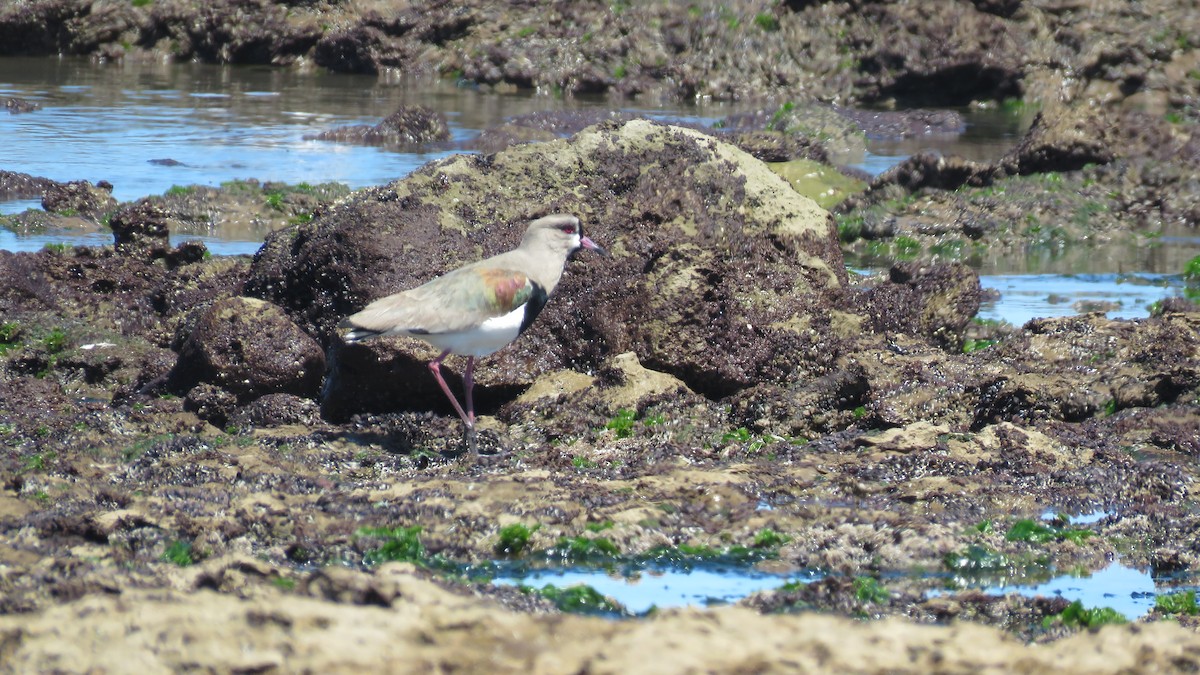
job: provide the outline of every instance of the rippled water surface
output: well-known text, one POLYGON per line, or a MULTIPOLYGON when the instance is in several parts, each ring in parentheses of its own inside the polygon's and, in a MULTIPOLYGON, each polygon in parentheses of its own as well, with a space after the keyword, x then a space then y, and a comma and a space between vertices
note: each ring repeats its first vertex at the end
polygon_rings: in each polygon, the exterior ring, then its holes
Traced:
MULTIPOLYGON (((118 64, 98 66, 76 59, 0 58, 0 97, 21 97, 44 107, 26 114, 0 114, 0 168, 60 180, 106 180, 114 184, 114 197, 123 201, 164 192, 173 185, 213 185, 241 177, 292 183, 338 181, 356 188, 389 182, 450 151, 405 152, 303 139, 307 135, 350 124, 375 124, 402 105, 423 105, 447 114, 454 141, 465 141, 513 116, 541 111, 614 107, 604 99, 565 99, 531 94, 488 94, 440 80, 389 81, 371 76, 299 72, 265 67, 224 67, 201 64, 118 64), (161 159, 179 163, 163 167, 161 159)), ((681 118, 712 122, 747 106, 718 103, 703 105, 624 108, 662 119, 681 118)), ((0 204, 5 212, 19 211, 31 204, 0 204)))

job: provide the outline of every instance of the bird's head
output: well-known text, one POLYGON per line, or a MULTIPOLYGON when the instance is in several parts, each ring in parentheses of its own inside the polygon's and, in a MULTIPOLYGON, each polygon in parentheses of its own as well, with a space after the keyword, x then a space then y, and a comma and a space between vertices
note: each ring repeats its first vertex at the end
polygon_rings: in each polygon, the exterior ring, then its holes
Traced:
POLYGON ((565 214, 553 214, 538 219, 531 222, 522 239, 521 247, 529 249, 545 249, 561 254, 564 258, 580 248, 593 250, 603 255, 608 255, 607 251, 582 233, 580 222, 577 217, 565 214))

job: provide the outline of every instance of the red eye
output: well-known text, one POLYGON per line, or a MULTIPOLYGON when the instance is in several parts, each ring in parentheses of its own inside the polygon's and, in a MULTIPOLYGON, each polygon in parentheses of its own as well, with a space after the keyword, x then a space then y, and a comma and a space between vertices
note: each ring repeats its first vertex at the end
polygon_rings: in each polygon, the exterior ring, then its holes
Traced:
POLYGON ((569 225, 566 225, 559 228, 563 233, 570 234, 574 234, 575 230, 574 226, 569 225))

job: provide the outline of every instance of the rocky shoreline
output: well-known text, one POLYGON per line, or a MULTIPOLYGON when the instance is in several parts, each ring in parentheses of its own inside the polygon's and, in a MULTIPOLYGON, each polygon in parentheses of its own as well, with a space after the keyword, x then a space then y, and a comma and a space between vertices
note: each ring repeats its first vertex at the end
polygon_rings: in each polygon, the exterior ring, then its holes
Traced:
MULTIPOLYGON (((697 12, 630 3, 506 13, 486 6, 436 2, 423 12, 322 3, 95 3, 37 0, 0 9, 0 43, 11 55, 69 51, 101 59, 175 57, 311 65, 356 72, 417 68, 499 90, 513 86, 620 95, 763 97, 764 111, 698 130, 624 116, 519 118, 481 138, 482 153, 442 158, 393 183, 349 193, 342 187, 242 183, 117 203, 105 183, 56 183, 0 166, 0 194, 42 197, 45 210, 6 218, 6 227, 110 227, 114 246, 0 255, 0 601, 0 671, 342 671, 399 667, 534 672, 816 671, 821 672, 1164 672, 1200 666, 1196 613, 1165 603, 1134 624, 1099 627, 1109 615, 1056 598, 987 595, 970 583, 1100 571, 1114 561, 1152 573, 1162 594, 1193 587, 1200 560, 1195 488, 1200 450, 1200 313, 1189 298, 1166 300, 1147 319, 1116 321, 1095 313, 1006 327, 973 322, 983 294, 970 261, 1029 249, 1194 235, 1200 216, 1199 49, 1196 10, 1165 3, 1128 12, 1045 3, 950 2, 928 17, 909 5, 826 3, 695 5, 697 12), (371 299, 512 246, 531 216, 573 212, 614 257, 572 261, 555 296, 526 336, 479 367, 477 397, 486 459, 462 460, 458 422, 427 377, 428 349, 404 339, 343 346, 333 326, 371 299), (498 559, 560 564, 721 560, 786 573, 820 570, 822 579, 755 595, 729 608, 663 611, 629 622, 569 615, 551 597, 492 584, 464 572, 498 559), (862 135, 960 129, 952 115, 913 111, 883 114, 829 103, 907 103, 946 105, 1021 97, 1041 107, 1025 136, 995 163, 919 154, 824 209, 784 178, 791 162, 831 163, 862 135), (170 247, 166 234, 193 226, 199 216, 254 220, 271 232, 255 257, 211 257, 199 243, 170 247), (893 260, 884 279, 848 274, 843 256, 865 248, 893 260), (786 73, 778 63, 817 44, 823 50, 786 73), (1084 527, 1043 513, 1097 516, 1084 527), (259 18, 231 29, 237 11, 259 18)), ((378 127, 345 130, 342 141, 443 143, 429 114, 407 109, 378 127)))
POLYGON ((167 59, 322 68, 345 73, 426 73, 500 91, 531 87, 551 93, 650 97, 822 101, 851 105, 952 106, 1000 100, 1125 102, 1158 111, 1195 105, 1196 93, 1188 74, 1200 65, 1196 41, 1200 26, 1197 10, 1186 3, 1158 0, 1127 8, 1121 3, 1022 2, 1018 0, 939 0, 932 4, 853 2, 695 2, 687 5, 629 2, 534 5, 439 0, 415 5, 377 1, 165 0, 126 3, 89 0, 29 0, 0 7, 0 55, 84 55, 106 62, 127 59, 167 59))

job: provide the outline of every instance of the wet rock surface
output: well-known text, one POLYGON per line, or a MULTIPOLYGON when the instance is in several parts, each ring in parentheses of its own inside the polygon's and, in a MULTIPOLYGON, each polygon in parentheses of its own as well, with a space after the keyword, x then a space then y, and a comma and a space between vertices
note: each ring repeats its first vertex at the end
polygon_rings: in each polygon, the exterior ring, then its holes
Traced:
POLYGON ((32 112, 41 108, 40 104, 16 97, 7 97, 3 99, 5 109, 11 113, 16 114, 32 112))
POLYGON ((324 132, 308 138, 319 140, 376 145, 413 145, 448 140, 450 136, 448 123, 444 115, 421 106, 401 107, 376 125, 361 125, 341 127, 324 132))
POLYGON ((116 209, 117 202, 112 196, 112 185, 102 181, 95 185, 85 181, 74 181, 66 183, 48 185, 42 195, 42 208, 47 211, 73 215, 79 215, 95 222, 99 222, 116 209))
POLYGON ((324 355, 319 345, 293 323, 275 306, 254 298, 235 297, 222 299, 200 312, 190 333, 180 348, 180 358, 172 374, 172 387, 185 391, 195 384, 206 382, 216 385, 246 402, 270 394, 316 395, 325 369, 324 355))
POLYGON ((47 190, 57 185, 57 182, 46 178, 5 170, 0 170, 0 194, 9 199, 39 197, 47 190))
POLYGON ((1107 255, 1103 246, 1114 242, 1171 237, 1193 237, 1200 220, 1197 194, 1191 187, 1200 177, 1200 134, 1195 123, 1177 124, 1139 112, 1079 105, 1058 106, 1035 117, 1027 135, 997 162, 981 162, 930 153, 916 154, 873 180, 866 190, 835 205, 841 239, 851 244, 849 252, 860 252, 883 240, 908 258, 973 262, 1000 255, 1021 256, 1045 247, 1056 248, 1059 255, 1080 258, 1107 255))
POLYGON ((169 214, 167 210, 150 201, 144 201, 124 208, 114 214, 110 222, 117 252, 129 255, 148 255, 161 257, 169 246, 169 214))

